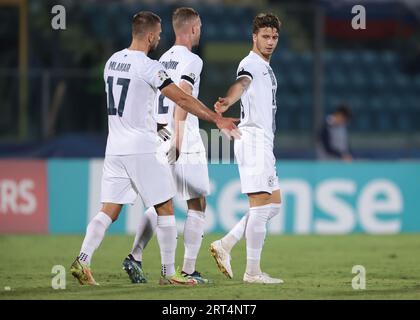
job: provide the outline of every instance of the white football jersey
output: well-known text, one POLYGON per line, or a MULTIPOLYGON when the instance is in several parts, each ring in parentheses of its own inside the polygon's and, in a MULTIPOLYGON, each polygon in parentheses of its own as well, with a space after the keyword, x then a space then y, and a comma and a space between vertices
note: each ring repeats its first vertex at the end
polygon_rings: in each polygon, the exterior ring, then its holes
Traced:
MULTIPOLYGON (((199 93, 200 77, 202 69, 203 63, 200 57, 189 50, 185 46, 175 45, 164 53, 159 60, 175 84, 179 85, 183 80, 192 87, 192 96, 197 98, 199 93)), ((184 126, 184 135, 181 150, 181 152, 192 153, 205 151, 199 130, 199 120, 195 115, 188 113, 184 126)), ((164 124, 168 124, 168 128, 174 133, 174 117, 175 103, 159 93, 155 106, 155 118, 158 123, 164 124)))
POLYGON ((252 50, 240 63, 237 72, 237 79, 241 77, 245 76, 252 80, 249 87, 243 94, 240 101, 241 109, 241 120, 238 126, 241 130, 245 130, 251 132, 257 130, 262 133, 263 130, 265 144, 273 145, 274 135, 276 128, 275 119, 276 109, 276 99, 277 81, 274 73, 268 62, 263 59, 252 50))
POLYGON ((160 62, 150 59, 144 52, 125 49, 124 50, 114 53, 105 65, 104 72, 105 89, 107 96, 108 126, 109 130, 106 149, 106 155, 122 155, 152 153, 156 152, 157 147, 156 134, 156 123, 153 117, 154 106, 158 90, 173 82, 160 62))

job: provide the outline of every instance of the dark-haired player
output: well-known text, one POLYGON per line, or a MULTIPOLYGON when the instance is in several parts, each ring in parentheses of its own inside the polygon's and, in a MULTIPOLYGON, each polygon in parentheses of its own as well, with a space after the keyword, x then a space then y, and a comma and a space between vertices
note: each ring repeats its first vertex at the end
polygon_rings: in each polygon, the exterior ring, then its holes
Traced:
POLYGON ((241 130, 242 135, 240 140, 235 141, 234 151, 240 175, 242 193, 247 194, 249 201, 249 211, 225 237, 212 243, 210 250, 220 270, 229 278, 233 277, 230 261, 230 252, 233 246, 245 235, 246 241, 247 263, 243 281, 249 283, 279 284, 284 282, 280 279, 273 278, 261 271, 260 262, 261 254, 267 230, 267 222, 280 212, 281 198, 273 151, 273 143, 275 130, 276 96, 277 83, 275 75, 270 65, 270 59, 277 45, 281 23, 275 15, 262 13, 255 17, 253 23, 253 49, 240 63, 237 72, 237 80, 228 90, 226 97, 218 99, 214 106, 217 113, 222 113, 240 99, 241 111, 241 120, 238 126, 241 130))

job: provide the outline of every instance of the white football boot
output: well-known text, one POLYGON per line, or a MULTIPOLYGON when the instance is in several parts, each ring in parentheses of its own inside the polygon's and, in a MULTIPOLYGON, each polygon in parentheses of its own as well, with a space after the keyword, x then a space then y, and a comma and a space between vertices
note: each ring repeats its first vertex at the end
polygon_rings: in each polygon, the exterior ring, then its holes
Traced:
POLYGON ((231 258, 230 254, 224 249, 222 245, 221 240, 218 240, 213 242, 210 246, 210 251, 216 262, 219 269, 227 278, 231 279, 233 278, 233 274, 230 262, 231 258))
POLYGON ((249 275, 248 273, 244 273, 243 281, 247 283, 251 283, 268 284, 281 284, 285 282, 281 279, 273 278, 268 275, 268 274, 263 272, 263 273, 256 275, 249 275))

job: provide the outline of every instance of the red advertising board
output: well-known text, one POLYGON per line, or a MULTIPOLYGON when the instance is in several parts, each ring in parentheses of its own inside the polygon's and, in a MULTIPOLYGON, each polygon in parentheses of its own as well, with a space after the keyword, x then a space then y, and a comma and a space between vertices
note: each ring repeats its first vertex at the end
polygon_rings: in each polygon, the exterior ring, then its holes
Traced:
POLYGON ((48 233, 48 208, 47 185, 47 167, 45 161, 11 160, 0 160, 0 233, 48 233))

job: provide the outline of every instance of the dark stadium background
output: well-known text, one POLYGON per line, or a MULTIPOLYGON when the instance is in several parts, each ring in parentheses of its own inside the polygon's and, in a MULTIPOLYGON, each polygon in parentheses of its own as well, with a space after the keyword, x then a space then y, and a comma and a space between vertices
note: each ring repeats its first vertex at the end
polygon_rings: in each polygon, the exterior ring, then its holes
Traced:
MULTIPOLYGON (((276 151, 279 158, 314 159, 314 133, 325 115, 341 102, 349 103, 355 115, 350 127, 352 148, 356 157, 367 159, 403 159, 420 157, 420 79, 419 8, 418 1, 275 1, 210 1, 186 1, 185 5, 192 5, 200 12, 203 24, 202 37, 198 53, 204 60, 200 98, 211 107, 216 97, 224 94, 229 84, 234 80, 237 64, 250 49, 251 23, 256 13, 269 10, 277 13, 283 22, 278 49, 272 57, 272 64, 278 79, 277 101, 278 105, 276 151), (367 12, 367 30, 352 30, 350 22, 353 16, 351 9, 355 2, 364 4, 367 12)), ((27 43, 19 51, 19 9, 9 5, 0 7, 1 26, 0 37, 3 48, 0 53, 1 116, 0 121, 0 155, 11 157, 103 157, 107 125, 102 75, 104 62, 114 52, 127 46, 130 40, 130 25, 132 14, 140 10, 152 10, 163 18, 163 33, 159 48, 152 56, 157 59, 172 43, 174 38, 170 22, 171 12, 183 2, 176 1, 27 1, 27 27, 22 34, 27 43), (67 15, 67 30, 51 30, 51 6, 62 3, 65 7, 67 15)), ((238 114, 238 108, 231 113, 238 114)))

